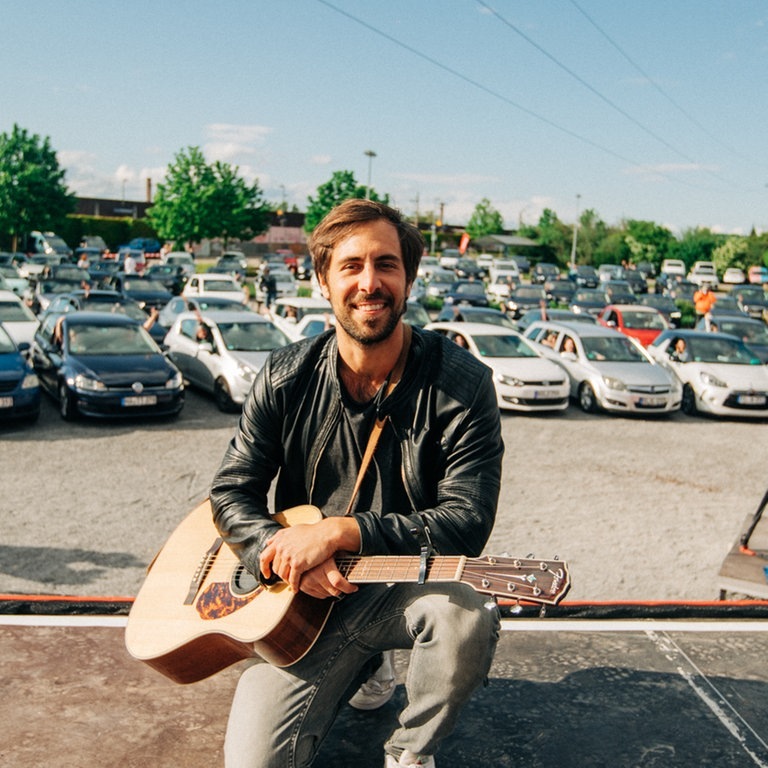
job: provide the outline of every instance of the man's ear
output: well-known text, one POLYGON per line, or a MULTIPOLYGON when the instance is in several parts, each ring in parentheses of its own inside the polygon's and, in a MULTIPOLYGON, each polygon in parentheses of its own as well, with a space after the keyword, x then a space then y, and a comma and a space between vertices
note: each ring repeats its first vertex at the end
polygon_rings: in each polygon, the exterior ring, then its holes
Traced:
POLYGON ((321 292, 323 296, 326 300, 330 300, 330 294, 327 285, 322 277, 318 273, 317 277, 319 286, 320 286, 321 292))

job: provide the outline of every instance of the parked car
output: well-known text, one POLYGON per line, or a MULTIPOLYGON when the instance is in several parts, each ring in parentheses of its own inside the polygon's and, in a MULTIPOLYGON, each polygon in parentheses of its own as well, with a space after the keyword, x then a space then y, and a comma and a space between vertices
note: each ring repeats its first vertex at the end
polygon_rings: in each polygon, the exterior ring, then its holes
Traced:
POLYGON ((529 412, 564 410, 569 406, 569 387, 567 377, 561 368, 541 355, 536 348, 515 331, 495 324, 467 322, 436 322, 428 325, 427 329, 435 331, 453 340, 463 338, 469 351, 492 369, 498 404, 501 409, 529 412))
POLYGON ((545 282, 544 287, 548 301, 553 304, 568 306, 572 300, 576 290, 574 283, 566 278, 559 278, 545 282))
POLYGON ((529 274, 531 267, 531 263, 528 257, 520 254, 511 254, 505 258, 512 260, 516 263, 521 274, 529 274))
POLYGON ((640 305, 652 307, 656 309, 662 313, 671 327, 678 327, 681 321, 682 313, 675 301, 671 297, 653 293, 655 294, 649 294, 639 297, 638 302, 640 305))
POLYGON ((474 259, 464 258, 459 258, 455 267, 455 274, 458 279, 468 279, 472 277, 479 280, 485 276, 485 271, 474 259))
POLYGON ((194 258, 191 254, 183 251, 177 251, 175 252, 168 252, 162 259, 162 263, 169 265, 178 266, 182 267, 187 277, 194 275, 196 270, 194 258))
POLYGON ((324 298, 300 297, 283 297, 277 299, 269 309, 269 319, 292 340, 296 340, 306 334, 299 330, 299 325, 305 317, 312 316, 321 321, 324 326, 326 322, 326 316, 332 315, 332 309, 329 301, 324 298))
POLYGON ((669 274, 673 274, 685 277, 687 271, 686 266, 684 261, 679 259, 673 259, 669 258, 662 261, 660 272, 669 274))
POLYGON ((615 264, 602 264, 597 269, 599 281, 602 283, 614 280, 625 280, 625 270, 621 265, 615 264))
POLYGON ((218 407, 223 411, 232 411, 241 407, 260 369, 273 349, 288 345, 291 341, 276 325, 262 315, 244 310, 237 312, 184 313, 177 318, 166 336, 165 342, 168 356, 181 371, 190 384, 212 395, 218 407))
POLYGON ((13 291, 18 296, 23 297, 30 287, 30 282, 28 278, 22 276, 18 268, 12 264, 0 264, 0 287, 13 291))
POLYGON ((483 282, 478 280, 458 280, 453 283, 448 291, 444 296, 444 302, 450 304, 471 304, 477 306, 488 306, 489 302, 485 292, 485 288, 483 282))
POLYGON ((675 300, 686 301, 692 303, 694 294, 699 290, 697 285, 685 279, 678 279, 672 283, 665 291, 665 295, 667 295, 675 300))
POLYGON ((52 266, 62 263, 62 256, 58 254, 36 254, 31 256, 19 265, 19 270, 22 276, 28 278, 37 278, 49 273, 52 266))
POLYGON ((687 279, 700 287, 707 284, 711 289, 716 290, 720 287, 714 263, 710 261, 696 261, 688 274, 687 279))
POLYGON ((430 322, 430 317, 423 305, 413 299, 409 299, 406 303, 406 311, 403 317, 403 321, 408 324, 422 328, 430 322))
POLYGON ((617 304, 609 304, 597 316, 598 323, 607 327, 614 328, 629 337, 636 339, 644 346, 648 346, 658 335, 670 326, 660 311, 650 307, 634 304, 627 305, 617 304))
POLYGON ((234 279, 231 275, 218 273, 193 274, 183 288, 182 295, 187 298, 213 295, 245 303, 246 297, 243 286, 234 279))
POLYGON ((568 372, 571 396, 578 399, 580 407, 586 412, 594 412, 601 409, 610 413, 641 414, 667 414, 679 409, 682 398, 682 389, 675 376, 663 367, 656 364, 639 344, 613 329, 596 324, 562 323, 539 321, 531 325, 525 333, 527 338, 537 343, 545 354, 559 363, 568 372))
POLYGON ((546 305, 547 299, 545 289, 539 285, 521 285, 514 289, 506 303, 506 309, 513 318, 518 318, 526 311, 534 307, 539 307, 543 304, 546 305))
POLYGON ((510 298, 512 292, 517 285, 518 281, 514 272, 497 270, 493 278, 489 282, 486 287, 486 294, 490 301, 506 306, 506 301, 510 298))
POLYGON ((312 259, 310 255, 304 255, 297 257, 296 279, 300 281, 310 280, 313 272, 312 259))
POLYGON ((610 303, 610 299, 603 290, 583 288, 585 289, 578 289, 574 294, 569 306, 570 310, 578 314, 592 314, 596 316, 606 305, 610 303))
POLYGON ((440 267, 440 262, 438 257, 432 256, 423 256, 420 261, 417 273, 417 276, 421 277, 426 281, 428 281, 433 270, 440 267))
POLYGON ((90 262, 88 269, 90 284, 94 287, 101 287, 111 277, 120 271, 120 264, 114 259, 102 259, 90 262))
POLYGON ((39 315, 40 313, 45 312, 51 300, 58 294, 67 293, 82 287, 81 281, 73 280, 56 280, 48 278, 49 279, 39 279, 33 283, 28 292, 24 297, 24 300, 34 313, 39 315))
POLYGON ((577 265, 570 269, 568 277, 578 288, 597 288, 599 281, 599 277, 597 271, 591 265, 577 265))
POLYGON ((455 282, 455 275, 453 271, 439 267, 433 269, 426 286, 426 299, 443 299, 450 291, 455 282))
POLYGON ((233 311, 252 311, 248 305, 244 304, 239 300, 213 295, 205 295, 195 297, 175 296, 160 310, 157 322, 167 330, 173 323, 178 316, 186 312, 233 311))
MULTIPOLYGON (((277 298, 286 297, 296 297, 298 294, 298 283, 292 272, 283 266, 282 268, 274 268, 270 266, 270 275, 276 279, 277 298)), ((255 279, 255 297, 256 301, 262 304, 266 304, 266 293, 261 287, 260 282, 260 278, 255 279)))
POLYGON ((741 311, 748 316, 759 319, 768 319, 768 296, 762 287, 745 285, 734 289, 731 295, 735 298, 741 311))
POLYGON ((219 258, 216 262, 208 271, 211 272, 235 275, 242 281, 246 275, 247 262, 243 254, 236 255, 232 254, 226 255, 226 254, 219 258))
POLYGON ((637 302, 637 298, 632 290, 628 281, 624 280, 608 280, 602 282, 600 288, 604 290, 610 301, 615 304, 633 304, 637 302))
POLYGON ((560 274, 560 271, 556 264, 547 262, 539 262, 532 267, 531 272, 531 283, 543 284, 558 278, 560 274))
POLYGON ((511 319, 503 311, 489 307, 480 307, 468 305, 445 305, 438 314, 436 318, 436 322, 465 322, 490 324, 502 326, 512 330, 516 330, 515 325, 511 319))
POLYGON ((754 354, 764 363, 768 363, 768 325, 763 321, 743 316, 739 317, 731 314, 722 315, 714 312, 709 317, 703 318, 696 324, 696 330, 707 331, 714 331, 727 334, 741 339, 754 354))
POLYGON ((0 323, 0 421, 20 419, 35 422, 40 414, 40 392, 39 379, 27 359, 26 354, 30 348, 29 343, 16 344, 0 323))
POLYGON ((682 411, 690 415, 700 412, 727 417, 768 418, 768 367, 738 338, 720 333, 711 333, 695 330, 670 329, 659 336, 648 349, 649 354, 677 376, 683 387, 682 411), (676 351, 679 339, 684 343, 684 351, 676 351))
POLYGON ((756 265, 748 267, 747 280, 750 284, 761 285, 768 283, 768 267, 764 266, 756 265))
POLYGON ((596 317, 589 313, 576 313, 569 310, 554 308, 546 308, 544 311, 540 308, 535 308, 527 311, 519 318, 515 322, 515 326, 518 331, 522 333, 534 322, 541 320, 549 320, 561 322, 587 322, 592 324, 596 324, 596 317))
POLYGON ((633 293, 637 295, 648 293, 648 282, 644 273, 637 269, 628 269, 624 271, 624 278, 629 285, 633 293))
POLYGON ((39 327, 32 349, 32 363, 44 389, 58 404, 62 419, 73 420, 80 416, 101 417, 176 416, 184 405, 184 389, 181 373, 165 356, 140 323, 122 314, 79 311, 60 316, 50 315, 39 327))
POLYGON ((161 282, 144 276, 121 273, 117 273, 104 282, 105 287, 116 291, 121 295, 134 301, 144 310, 148 312, 153 309, 161 310, 173 296, 172 292, 161 282))
POLYGON ((155 238, 144 238, 138 237, 130 240, 127 246, 120 246, 120 249, 128 249, 134 251, 139 251, 145 254, 150 254, 154 256, 159 254, 161 250, 161 243, 155 238))
POLYGON ((0 290, 0 322, 17 345, 24 343, 31 344, 34 339, 34 335, 38 325, 38 319, 28 306, 11 290, 0 290))
POLYGON ((739 285, 746 282, 746 277, 744 272, 741 268, 735 267, 728 267, 723 274, 722 281, 724 284, 739 285))
POLYGON ((185 269, 183 265, 176 265, 164 263, 152 263, 145 271, 143 277, 150 280, 160 283, 168 291, 173 295, 179 295, 183 289, 188 277, 185 269))

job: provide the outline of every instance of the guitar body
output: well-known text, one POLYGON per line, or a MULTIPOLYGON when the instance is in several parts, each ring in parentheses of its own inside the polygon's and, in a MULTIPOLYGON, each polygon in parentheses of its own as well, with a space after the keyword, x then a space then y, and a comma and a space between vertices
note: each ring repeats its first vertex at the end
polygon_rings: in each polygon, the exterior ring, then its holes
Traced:
MULTIPOLYGON (((145 581, 136 597, 129 616, 125 638, 128 652, 178 683, 191 683, 205 678, 238 661, 258 655, 276 666, 289 666, 308 652, 325 623, 333 605, 332 600, 319 600, 302 593, 295 594, 282 582, 265 588, 243 569, 234 553, 221 541, 214 525, 210 503, 206 500, 180 523, 151 565, 145 581)), ((303 505, 275 517, 284 526, 316 522, 322 517, 316 507, 303 505)))

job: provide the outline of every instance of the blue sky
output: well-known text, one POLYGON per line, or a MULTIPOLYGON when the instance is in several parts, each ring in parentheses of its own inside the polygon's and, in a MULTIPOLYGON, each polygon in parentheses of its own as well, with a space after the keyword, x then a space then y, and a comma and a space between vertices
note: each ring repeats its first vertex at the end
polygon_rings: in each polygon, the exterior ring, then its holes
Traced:
POLYGON ((0 0, 4 34, 0 52, 0 132, 16 124, 51 139, 72 190, 83 196, 144 199, 147 176, 157 185, 176 152, 199 145, 209 161, 220 159, 238 166, 246 179, 258 178, 267 199, 305 208, 308 197, 337 170, 352 170, 360 183, 368 181, 407 213, 444 210, 447 223, 464 224, 481 198, 488 198, 510 227, 535 222, 544 208, 553 208, 564 222, 572 223, 578 210, 591 208, 610 225, 627 218, 654 220, 678 233, 700 225, 731 234, 768 230, 768 2, 703 0, 496 0, 389 0, 385 2, 332 0, 198 2, 0 0))

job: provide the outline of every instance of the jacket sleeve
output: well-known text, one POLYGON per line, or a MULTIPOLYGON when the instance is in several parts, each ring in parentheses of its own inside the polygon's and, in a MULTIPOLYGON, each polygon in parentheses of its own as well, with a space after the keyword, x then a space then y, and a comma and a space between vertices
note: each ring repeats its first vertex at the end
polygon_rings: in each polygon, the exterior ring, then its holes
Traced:
POLYGON ((222 536, 249 571, 257 575, 259 571, 258 557, 267 540, 280 526, 269 514, 267 497, 271 483, 278 471, 281 452, 280 438, 281 427, 268 386, 270 365, 269 359, 260 372, 244 404, 238 430, 229 445, 213 480, 210 494, 214 523, 222 536))
POLYGON ((472 394, 458 402, 445 396, 439 397, 435 410, 441 417, 436 423, 437 434, 430 432, 420 437, 412 430, 409 439, 402 439, 404 474, 414 508, 407 513, 378 514, 372 511, 356 513, 361 530, 361 554, 387 553, 400 554, 417 553, 424 544, 440 554, 459 554, 475 557, 481 554, 493 528, 500 490, 502 457, 504 449, 501 433, 500 415, 490 371, 483 365, 480 374, 461 365, 454 370, 461 380, 462 391, 472 394))

